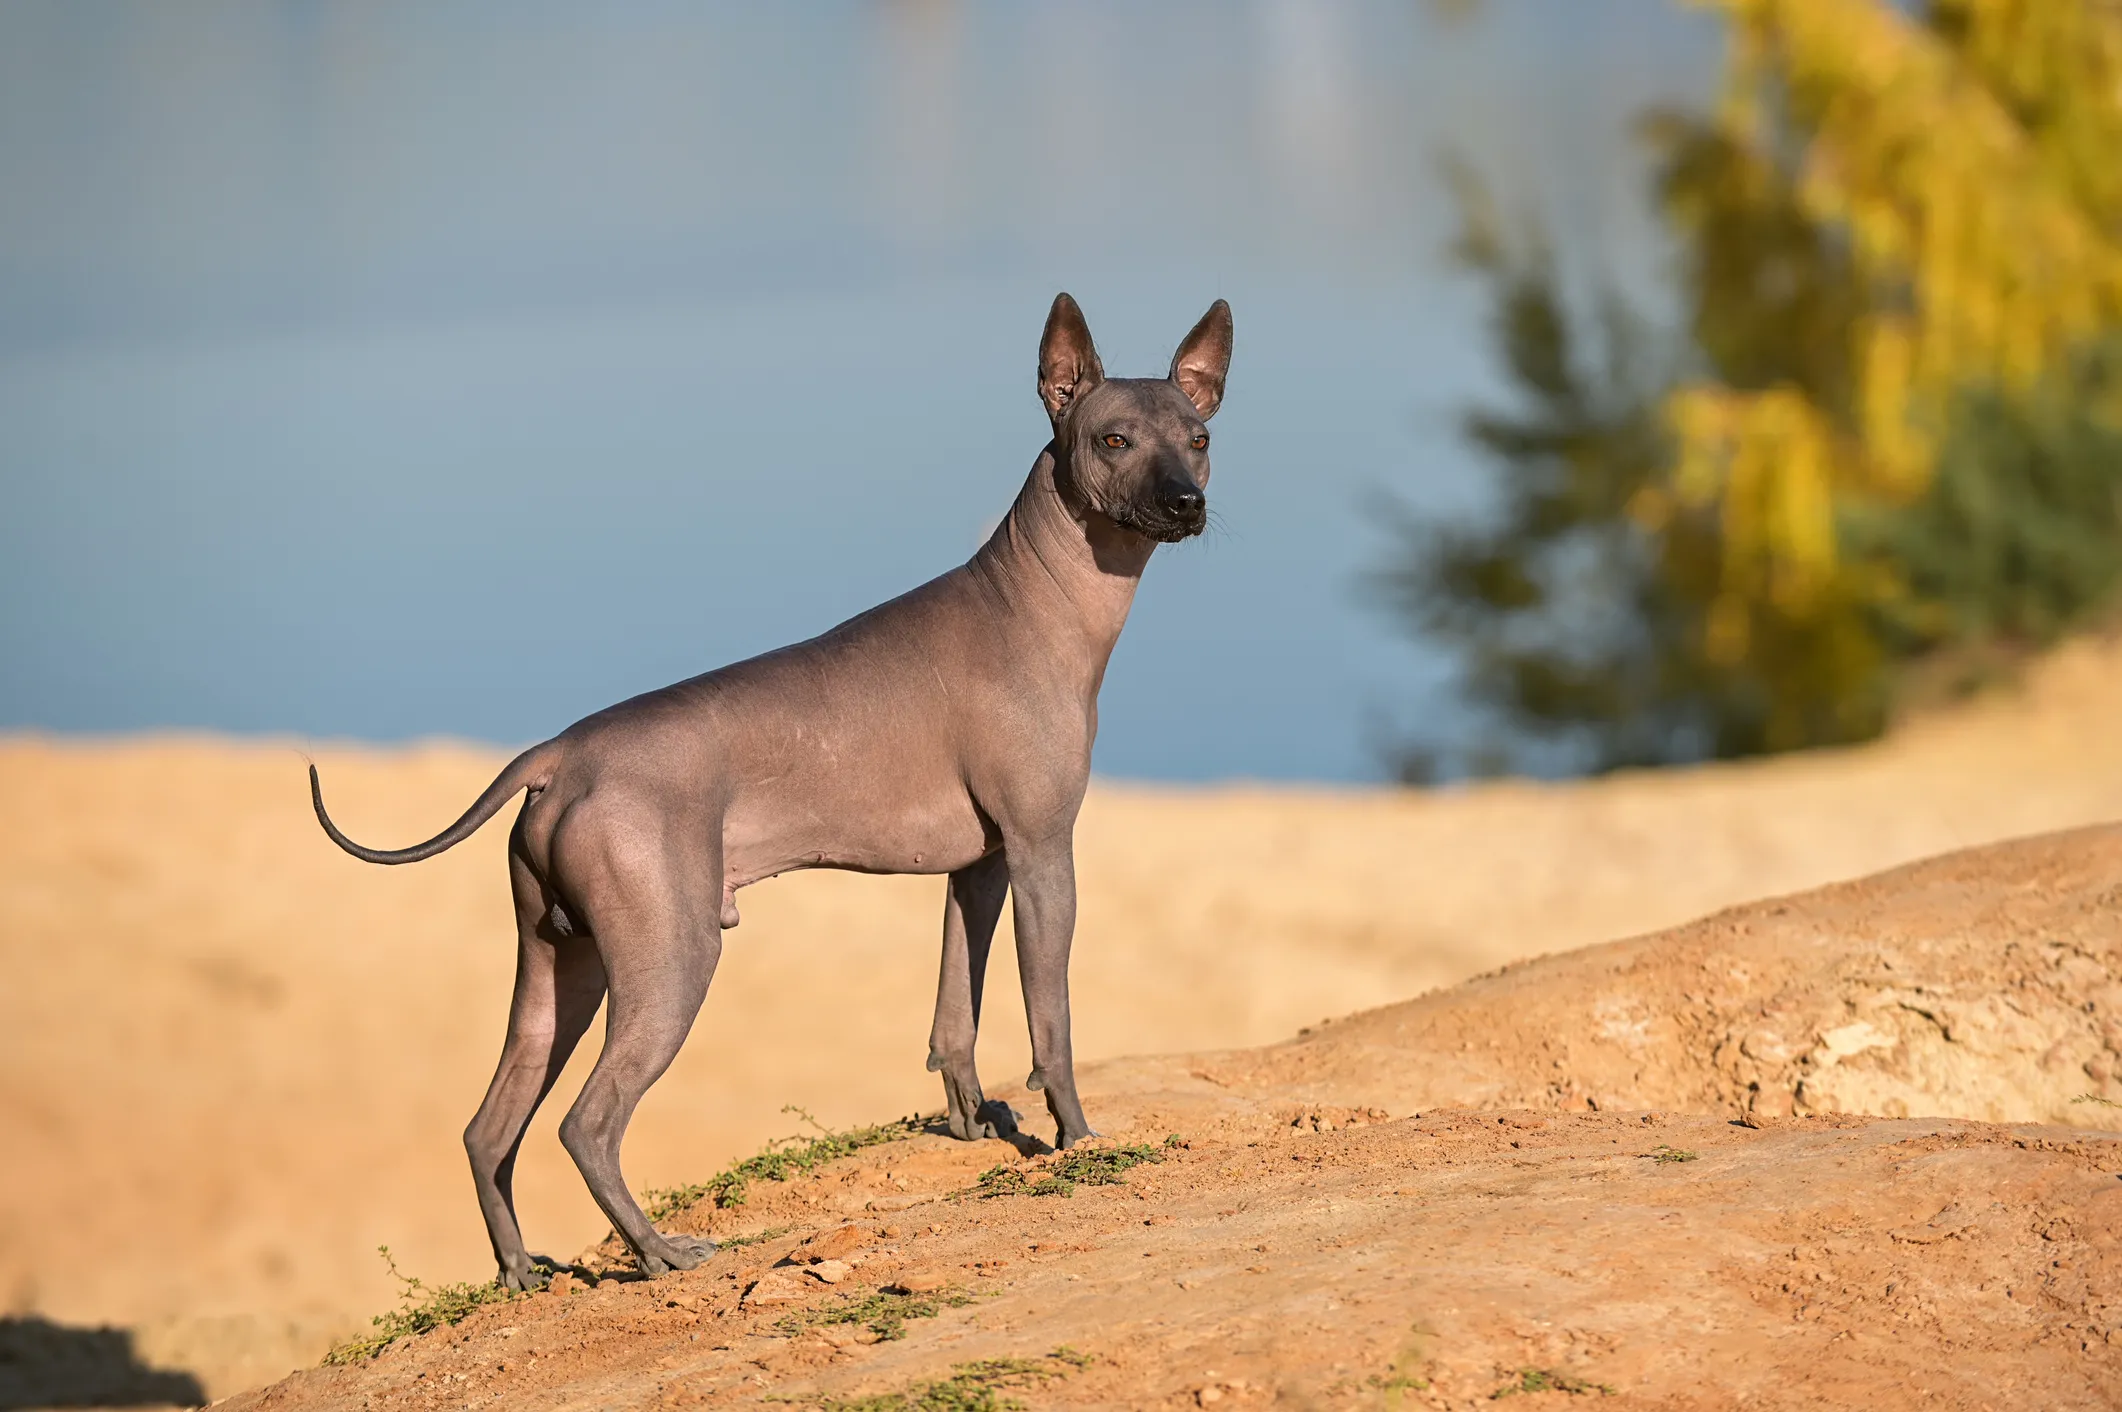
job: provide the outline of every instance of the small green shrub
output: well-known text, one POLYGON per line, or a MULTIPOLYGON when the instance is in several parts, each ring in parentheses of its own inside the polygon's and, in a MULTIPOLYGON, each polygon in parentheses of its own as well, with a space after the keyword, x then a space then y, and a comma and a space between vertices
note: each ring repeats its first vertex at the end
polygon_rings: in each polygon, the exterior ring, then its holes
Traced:
MULTIPOLYGON (((1122 1173, 1136 1166, 1163 1162, 1163 1150, 1142 1143, 1125 1146, 1071 1149, 1030 1167, 996 1166, 981 1174, 971 1192, 985 1199, 1016 1195, 1070 1197, 1079 1185, 1122 1185, 1122 1173)), ((1164 1141, 1165 1149, 1180 1145, 1175 1134, 1164 1141)))
POLYGON ((1004 1395, 1004 1390, 1031 1387, 1066 1377, 1094 1361, 1065 1345, 1040 1358, 995 1358, 955 1365, 949 1378, 924 1383, 906 1390, 850 1400, 830 1399, 822 1403, 827 1412, 1019 1412, 1026 1404, 1004 1395))
POLYGON ((799 1135, 770 1141, 760 1152, 737 1162, 701 1183, 644 1192, 643 1203, 650 1221, 660 1222, 708 1200, 719 1210, 743 1206, 751 1182, 765 1180, 783 1182, 819 1166, 870 1147, 901 1140, 924 1131, 933 1118, 917 1114, 888 1123, 836 1132, 822 1127, 806 1110, 790 1105, 781 1111, 796 1114, 818 1134, 809 1138, 799 1135))
POLYGON ((813 1310, 790 1313, 775 1324, 779 1332, 792 1336, 812 1327, 851 1324, 865 1325, 881 1339, 890 1342, 904 1337, 906 1320, 936 1317, 944 1307, 957 1308, 972 1304, 977 1297, 959 1288, 927 1293, 895 1293, 880 1290, 859 1300, 851 1300, 813 1310))
POLYGON ((1641 1155, 1660 1164, 1693 1162, 1699 1159, 1699 1154, 1691 1150, 1673 1148, 1669 1145, 1661 1144, 1650 1152, 1641 1155))
POLYGON ((523 1297, 495 1282, 485 1284, 455 1283, 429 1289, 419 1278, 406 1276, 398 1270, 386 1245, 377 1250, 402 1288, 400 1308, 372 1317, 375 1332, 332 1348, 323 1360, 326 1365, 349 1365, 373 1356, 398 1338, 421 1334, 436 1328, 456 1325, 477 1308, 523 1297))
POLYGON ((1492 1400, 1519 1394, 1555 1391, 1571 1395, 1613 1395, 1617 1390, 1610 1385, 1593 1382, 1551 1369, 1527 1367, 1519 1370, 1515 1378, 1491 1394, 1492 1400))

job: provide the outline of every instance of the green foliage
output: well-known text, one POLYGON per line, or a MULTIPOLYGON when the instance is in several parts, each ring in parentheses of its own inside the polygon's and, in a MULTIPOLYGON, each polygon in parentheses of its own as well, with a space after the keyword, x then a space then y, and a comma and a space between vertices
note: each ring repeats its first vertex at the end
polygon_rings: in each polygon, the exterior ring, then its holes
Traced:
POLYGON ((1691 1150, 1673 1148, 1669 1145, 1660 1144, 1650 1152, 1641 1155, 1660 1164, 1674 1164, 1691 1162, 1699 1159, 1699 1154, 1691 1150))
POLYGON ((495 1282, 485 1284, 459 1283, 430 1288, 417 1278, 404 1275, 398 1270, 386 1245, 377 1247, 393 1278, 402 1285, 400 1308, 372 1317, 375 1332, 332 1348, 323 1360, 326 1365, 352 1364, 374 1356, 398 1338, 412 1336, 459 1323, 477 1308, 490 1304, 506 1303, 524 1296, 495 1282))
POLYGON ((1574 1395, 1613 1395, 1617 1390, 1610 1385, 1588 1381, 1553 1369, 1526 1367, 1520 1369, 1514 1378, 1490 1394, 1492 1401, 1515 1395, 1553 1391, 1574 1395))
POLYGON ((816 1131, 816 1137, 793 1136, 769 1142, 759 1153, 741 1160, 701 1183, 644 1192, 643 1203, 650 1220, 659 1222, 709 1199, 718 1210, 743 1206, 750 1183, 761 1180, 783 1182, 826 1163, 873 1146, 904 1139, 924 1131, 933 1117, 916 1115, 883 1124, 834 1132, 823 1127, 807 1112, 791 1104, 781 1111, 795 1114, 816 1131))
POLYGON ((1003 1395, 1005 1389, 1027 1388, 1063 1378, 1091 1363, 1093 1359, 1064 1346, 1040 1358, 994 1358, 955 1365, 951 1376, 903 1391, 850 1400, 829 1399, 820 1404, 828 1412, 1017 1412, 1026 1404, 1003 1395))
POLYGON ((1402 517, 1398 550, 1373 585, 1408 626, 1453 650, 1495 733, 1454 759, 1417 740, 1393 762, 1404 780, 1515 769, 1593 771, 1864 741, 1884 728, 1894 707, 1955 662, 2013 661, 2102 616, 2122 593, 2122 319, 2113 293, 2122 252, 2122 167, 2090 157, 2122 129, 2122 13, 2072 0, 1920 3, 1717 0, 1731 15, 1726 99, 1712 115, 1653 114, 1643 127, 1658 156, 1656 197, 1678 244, 1678 328, 1658 334, 1611 296, 1574 297, 1537 234, 1508 240, 1477 181, 1454 172, 1465 224, 1456 254, 1490 289, 1492 338, 1514 392, 1509 403, 1468 411, 1461 431, 1499 472, 1494 512, 1480 522, 1437 529, 1402 517), (1991 192, 1979 237, 1934 217, 1946 190, 1991 192), (2039 297, 2012 281, 2041 269, 2039 297))
MULTIPOLYGON (((1071 1197, 1078 1185, 1122 1185, 1122 1174, 1136 1166, 1163 1162, 1163 1150, 1143 1144, 1098 1148, 1074 1148, 1028 1168, 1001 1164, 981 1174, 971 1192, 985 1199, 1017 1195, 1071 1197)), ((1166 1139, 1165 1147, 1177 1146, 1176 1137, 1166 1139)))
POLYGON ((2088 352, 2066 375, 2015 398, 1993 389, 1975 389, 1959 400, 1929 493, 1910 506, 1849 516, 1848 540, 1900 576, 1902 589, 1883 618, 1888 640, 1900 655, 1975 649, 1994 642, 2025 649, 2049 645, 2114 597, 2122 578, 2122 425, 2090 413, 2109 389, 2122 387, 2122 338, 2088 352))
POLYGON ((778 1226, 747 1234, 726 1236, 717 1236, 716 1242, 720 1248, 731 1249, 768 1242, 788 1233, 795 1228, 791 1226, 778 1226))
POLYGON ((904 1338, 906 1320, 936 1317, 943 1308, 965 1307, 975 1302, 975 1296, 957 1288, 929 1293, 898 1293, 878 1291, 858 1300, 848 1300, 818 1309, 801 1311, 786 1316, 775 1325, 782 1333, 792 1335, 811 1327, 848 1324, 865 1325, 882 1340, 892 1341, 904 1338))

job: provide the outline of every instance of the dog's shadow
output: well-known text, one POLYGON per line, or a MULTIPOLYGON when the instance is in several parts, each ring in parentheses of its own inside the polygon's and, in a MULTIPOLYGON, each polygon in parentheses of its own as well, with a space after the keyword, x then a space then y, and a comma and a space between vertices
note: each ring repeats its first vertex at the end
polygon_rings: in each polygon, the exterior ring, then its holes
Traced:
POLYGON ((114 1327, 85 1327, 60 1324, 36 1315, 0 1316, 0 1412, 37 1408, 106 1408, 178 1405, 197 1406, 207 1402, 206 1391, 196 1376, 186 1371, 154 1367, 139 1356, 132 1331, 114 1327))

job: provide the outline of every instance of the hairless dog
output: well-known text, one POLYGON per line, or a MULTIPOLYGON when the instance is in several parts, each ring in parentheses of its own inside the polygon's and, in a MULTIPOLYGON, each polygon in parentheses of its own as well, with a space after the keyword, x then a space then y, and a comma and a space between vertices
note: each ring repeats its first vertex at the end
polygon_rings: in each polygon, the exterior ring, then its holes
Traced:
POLYGON ((350 841, 327 817, 314 767, 310 783, 319 823, 341 849, 374 864, 426 859, 464 840, 520 791, 528 791, 507 848, 520 948, 507 1036, 493 1081, 464 1138, 502 1283, 522 1290, 540 1281, 513 1212, 512 1171, 525 1128, 609 992, 605 1046, 559 1133, 594 1197, 648 1275, 697 1266, 714 1244, 658 1232, 631 1195, 620 1168, 621 1139, 640 1098, 675 1058, 703 1003, 743 886, 797 868, 947 875, 942 957, 928 1068, 942 1073, 951 1133, 963 1139, 995 1135, 1008 1110, 985 1102, 973 1062, 985 965, 1005 895, 1010 893, 1034 1064, 1027 1086, 1044 1093, 1063 1148, 1090 1136, 1073 1075, 1067 971, 1075 919, 1073 831, 1088 779, 1101 681, 1154 547, 1199 534, 1207 521, 1208 421, 1220 403, 1233 341, 1229 307, 1219 299, 1180 344, 1166 379, 1106 379, 1081 310, 1065 292, 1054 300, 1039 347, 1038 389, 1054 431, 1007 515, 969 562, 816 638, 640 696, 593 715, 515 758, 459 820, 431 841, 395 852, 350 841))

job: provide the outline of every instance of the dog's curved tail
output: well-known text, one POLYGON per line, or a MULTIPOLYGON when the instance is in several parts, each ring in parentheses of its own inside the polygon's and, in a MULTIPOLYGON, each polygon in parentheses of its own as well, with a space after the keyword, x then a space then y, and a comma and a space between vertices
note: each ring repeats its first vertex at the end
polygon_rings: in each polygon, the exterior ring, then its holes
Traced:
POLYGON ((313 762, 308 769, 315 813, 326 835, 347 853, 369 863, 393 865, 420 861, 436 855, 466 839, 497 812, 513 795, 526 788, 542 788, 550 781, 552 767, 560 756, 560 742, 550 740, 518 755, 453 825, 429 841, 399 850, 383 850, 366 847, 351 840, 331 820, 323 802, 318 771, 313 762))

